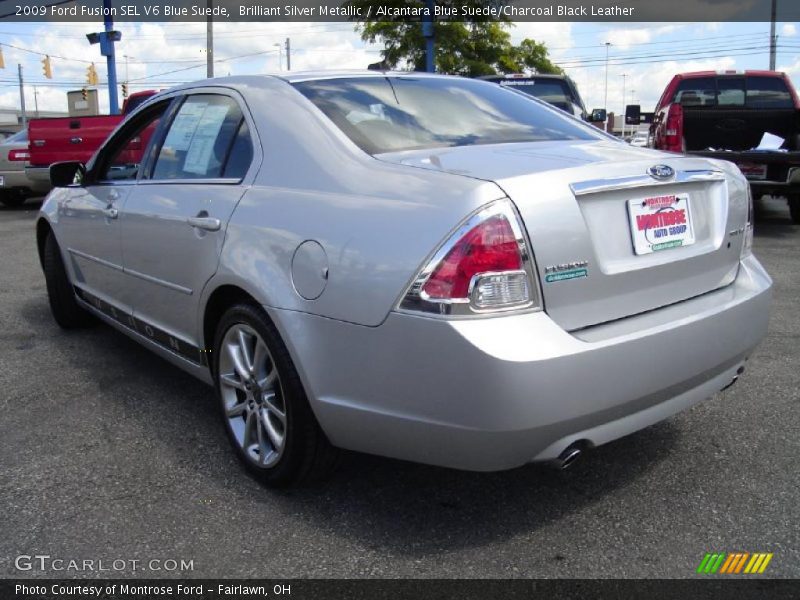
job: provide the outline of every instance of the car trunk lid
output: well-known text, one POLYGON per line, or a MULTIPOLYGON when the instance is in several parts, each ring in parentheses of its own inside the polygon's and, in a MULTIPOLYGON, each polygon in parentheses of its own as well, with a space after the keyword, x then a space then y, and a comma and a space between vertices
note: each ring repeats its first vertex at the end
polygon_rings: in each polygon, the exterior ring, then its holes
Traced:
POLYGON ((726 178, 721 163, 700 158, 682 157, 627 146, 616 142, 581 142, 577 141, 462 147, 384 154, 376 158, 420 168, 434 169, 494 181, 515 202, 529 235, 541 283, 546 312, 565 329, 574 330, 652 310, 714 290, 733 281, 738 268, 741 238, 730 244, 729 230, 744 227, 747 212, 744 186, 737 190, 738 201, 732 210, 729 204, 730 185, 744 185, 739 179, 726 178), (687 224, 692 235, 653 237, 656 230, 687 224), (668 166, 675 174, 662 180, 648 173, 656 165, 668 166), (671 217, 648 216, 683 210, 685 221, 671 217), (645 245, 678 241, 682 241, 651 252, 645 245), (642 236, 642 225, 650 239, 639 242, 639 254, 634 238, 642 236))

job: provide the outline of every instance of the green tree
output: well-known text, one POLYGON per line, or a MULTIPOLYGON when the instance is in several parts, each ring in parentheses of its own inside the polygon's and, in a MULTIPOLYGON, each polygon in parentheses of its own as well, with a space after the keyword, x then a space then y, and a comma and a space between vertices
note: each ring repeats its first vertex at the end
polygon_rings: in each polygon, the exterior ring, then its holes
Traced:
MULTIPOLYGON (((508 22, 487 19, 480 21, 438 21, 434 23, 436 68, 438 72, 472 77, 534 70, 541 73, 562 73, 561 69, 550 61, 546 45, 527 38, 518 45, 512 44, 508 29, 513 25, 508 22)), ((421 20, 411 20, 415 17, 398 17, 395 21, 381 17, 359 22, 356 27, 363 41, 383 43, 382 62, 386 69, 425 70, 425 39, 422 34, 421 20)), ((483 6, 492 3, 488 0, 471 0, 467 2, 451 0, 438 0, 440 6, 449 5, 456 9, 467 4, 474 6, 483 6)), ((397 8, 425 6, 424 0, 393 0, 382 4, 397 8)), ((348 4, 363 7, 362 15, 372 0, 351 0, 348 4)))

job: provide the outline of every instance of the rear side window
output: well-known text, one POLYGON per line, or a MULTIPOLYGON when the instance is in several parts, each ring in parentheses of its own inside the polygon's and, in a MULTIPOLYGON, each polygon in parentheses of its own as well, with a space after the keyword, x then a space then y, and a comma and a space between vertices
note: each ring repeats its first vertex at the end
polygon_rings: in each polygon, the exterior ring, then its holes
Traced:
POLYGON ((153 180, 190 179, 213 179, 223 177, 227 160, 243 120, 242 112, 234 100, 226 96, 207 94, 200 94, 189 97, 184 101, 171 123, 157 158, 152 176, 153 180))
POLYGON ((495 84, 460 78, 435 78, 408 76, 391 77, 368 77, 316 80, 294 83, 295 87, 312 102, 357 145, 370 154, 428 148, 557 140, 597 140, 602 134, 594 132, 591 127, 578 122, 521 94, 514 93, 495 84))
POLYGON ((679 84, 673 101, 687 107, 726 107, 730 108, 743 107, 754 109, 794 109, 794 102, 785 81, 778 77, 749 75, 745 77, 741 76, 704 77, 685 79, 679 84))
POLYGON ((566 83, 560 80, 552 79, 509 79, 499 81, 500 86, 507 87, 526 93, 564 110, 570 110, 572 101, 571 95, 566 83))
POLYGON ((749 76, 747 79, 747 105, 749 108, 764 109, 775 109, 794 108, 794 103, 785 81, 781 78, 775 77, 749 76))
POLYGON ((253 149, 249 129, 246 121, 242 121, 231 149, 224 171, 224 177, 229 178, 242 179, 248 170, 253 158, 253 149))
POLYGON ((712 77, 707 77, 703 78, 694 78, 682 80, 678 86, 673 102, 678 103, 684 106, 716 106, 716 78, 712 77))

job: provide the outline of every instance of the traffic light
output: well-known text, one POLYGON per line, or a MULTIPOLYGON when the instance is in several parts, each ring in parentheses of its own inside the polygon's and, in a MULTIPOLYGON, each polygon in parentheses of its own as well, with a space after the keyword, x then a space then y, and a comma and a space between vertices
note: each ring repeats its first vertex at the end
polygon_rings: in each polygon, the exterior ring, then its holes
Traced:
POLYGON ((87 78, 86 80, 89 85, 97 85, 99 80, 94 63, 91 63, 87 70, 87 78))
POLYGON ((121 85, 122 91, 122 96, 125 98, 129 97, 128 96, 128 84, 125 82, 124 81, 121 85))
POLYGON ((43 72, 45 77, 52 80, 52 72, 50 58, 47 54, 42 60, 43 72))
POLYGON ((87 88, 83 87, 81 91, 82 94, 82 98, 85 102, 88 98, 88 92, 87 88))

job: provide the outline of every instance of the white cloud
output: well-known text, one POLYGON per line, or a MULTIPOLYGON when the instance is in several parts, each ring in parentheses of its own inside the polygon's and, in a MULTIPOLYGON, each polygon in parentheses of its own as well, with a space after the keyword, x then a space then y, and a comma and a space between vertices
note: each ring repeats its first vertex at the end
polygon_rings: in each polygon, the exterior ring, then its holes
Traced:
POLYGON ((785 37, 794 37, 797 33, 797 29, 795 23, 783 23, 781 30, 781 35, 785 37))

